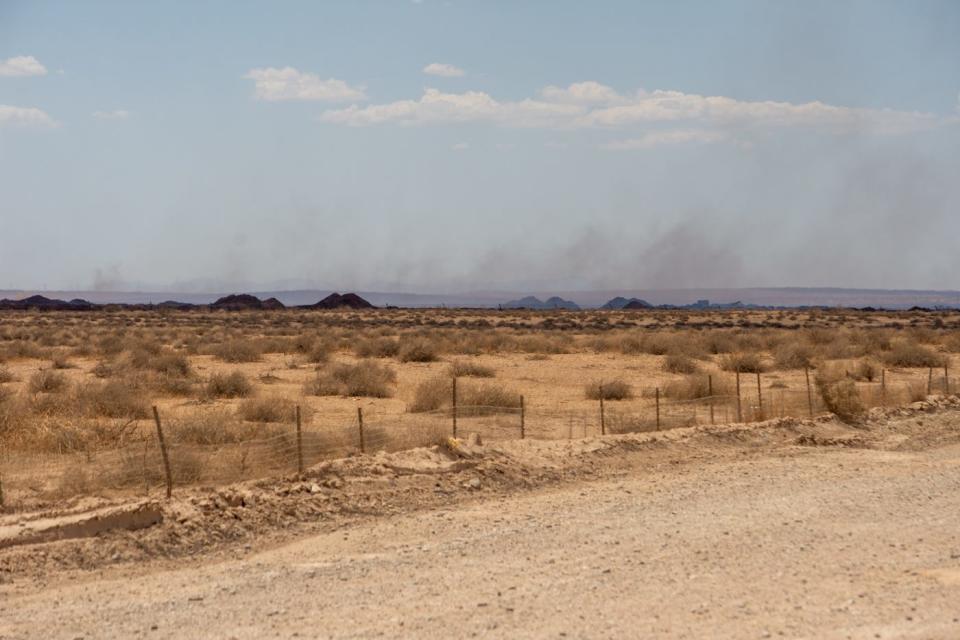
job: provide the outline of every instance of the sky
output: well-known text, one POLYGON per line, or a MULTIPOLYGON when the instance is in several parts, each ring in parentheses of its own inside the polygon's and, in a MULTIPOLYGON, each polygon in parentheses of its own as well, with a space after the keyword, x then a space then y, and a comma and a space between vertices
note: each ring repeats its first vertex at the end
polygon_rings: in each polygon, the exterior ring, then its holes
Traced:
POLYGON ((960 2, 950 1, 644 2, 409 0, 374 2, 59 2, 0 0, 0 289, 55 289, 220 291, 307 288, 435 292, 785 286, 958 289, 960 276, 960 2))

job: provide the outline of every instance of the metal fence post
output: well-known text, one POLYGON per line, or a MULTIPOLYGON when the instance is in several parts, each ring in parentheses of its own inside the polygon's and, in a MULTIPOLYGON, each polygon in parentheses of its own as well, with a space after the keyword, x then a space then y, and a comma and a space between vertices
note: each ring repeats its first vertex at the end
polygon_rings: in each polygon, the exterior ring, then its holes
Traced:
POLYGON ((457 378, 455 375, 452 379, 452 434, 453 438, 457 438, 457 412, 458 414, 457 405, 457 378))

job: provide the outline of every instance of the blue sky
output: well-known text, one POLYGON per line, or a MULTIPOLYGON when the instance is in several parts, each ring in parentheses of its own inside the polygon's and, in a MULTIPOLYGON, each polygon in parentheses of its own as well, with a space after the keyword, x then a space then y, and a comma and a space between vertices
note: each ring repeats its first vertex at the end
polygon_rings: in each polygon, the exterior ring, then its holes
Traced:
POLYGON ((957 288, 960 271, 960 179, 960 4, 953 2, 432 2, 23 2, 0 0, 0 288, 264 288, 273 286, 431 291, 738 286, 848 286, 898 288, 957 288))

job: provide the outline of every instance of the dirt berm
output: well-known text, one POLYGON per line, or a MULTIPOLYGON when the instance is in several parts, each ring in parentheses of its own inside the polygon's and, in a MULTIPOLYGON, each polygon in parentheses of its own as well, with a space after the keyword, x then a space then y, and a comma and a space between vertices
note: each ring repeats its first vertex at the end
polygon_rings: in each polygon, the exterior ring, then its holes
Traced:
POLYGON ((398 453, 361 456, 325 462, 308 469, 304 475, 247 482, 220 488, 178 488, 171 501, 107 501, 88 497, 39 513, 9 514, 0 518, 0 583, 29 577, 40 578, 66 570, 87 570, 145 562, 168 563, 185 556, 242 556, 307 534, 328 531, 381 516, 473 502, 560 483, 620 476, 628 472, 659 471, 742 459, 746 456, 803 456, 823 447, 913 451, 960 442, 960 397, 934 398, 898 409, 873 410, 863 425, 849 427, 829 415, 812 420, 780 419, 760 423, 693 427, 666 431, 561 441, 532 440, 479 443, 474 437, 398 453), (97 514, 113 514, 115 526, 105 526, 97 514), (141 513, 133 520, 121 514, 141 513))

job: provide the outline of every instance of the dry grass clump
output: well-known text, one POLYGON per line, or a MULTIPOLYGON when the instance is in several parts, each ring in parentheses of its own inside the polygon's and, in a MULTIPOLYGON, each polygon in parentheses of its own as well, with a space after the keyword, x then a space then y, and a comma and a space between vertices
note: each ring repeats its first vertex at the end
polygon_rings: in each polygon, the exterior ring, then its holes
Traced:
POLYGON ((424 338, 418 338, 412 340, 401 342, 397 356, 400 362, 433 362, 437 360, 438 356, 436 346, 430 341, 424 338))
POLYGON ((16 380, 16 378, 10 370, 5 367, 0 367, 0 384, 12 382, 16 380))
POLYGON ((841 420, 848 423, 855 423, 861 420, 866 412, 866 408, 854 381, 841 375, 835 368, 824 368, 818 370, 815 380, 816 387, 828 410, 833 413, 841 420))
POLYGON ((880 379, 882 374, 882 366, 877 362, 869 358, 861 358, 854 363, 846 372, 847 376, 857 381, 865 381, 872 382, 880 379))
POLYGON ((487 367, 475 362, 460 360, 455 360, 450 364, 449 371, 450 377, 471 377, 490 378, 495 376, 495 369, 487 367))
POLYGON ((238 407, 237 412, 243 420, 250 422, 275 423, 294 423, 296 418, 296 403, 291 399, 275 396, 263 396, 243 400, 238 407))
POLYGON ((803 369, 813 366, 813 362, 815 357, 815 349, 808 344, 795 342, 780 343, 773 351, 774 363, 776 368, 782 370, 803 369))
POLYGON ((915 368, 942 367, 945 361, 944 357, 930 348, 913 341, 896 341, 888 352, 884 354, 883 359, 888 366, 896 367, 915 368))
POLYGON ((391 385, 396 381, 396 372, 391 368, 371 360, 362 360, 355 364, 338 364, 323 372, 319 372, 314 380, 308 381, 304 386, 304 392, 310 395, 325 396, 338 395, 352 397, 363 397, 386 398, 392 395, 391 385))
MULTIPOLYGON (((486 383, 480 384, 458 381, 457 386, 457 397, 458 411, 462 415, 478 415, 494 412, 499 409, 511 409, 520 407, 520 396, 498 385, 486 383)), ((453 401, 453 377, 438 376, 421 382, 416 388, 413 400, 408 404, 407 412, 422 413, 452 407, 453 401)))
POLYGON ((220 374, 216 373, 211 376, 204 389, 205 396, 216 398, 238 398, 247 397, 253 394, 254 387, 245 374, 239 371, 235 371, 225 374, 220 374))
POLYGON ((695 360, 684 354, 672 354, 665 357, 662 367, 664 371, 677 374, 691 374, 699 371, 699 365, 695 360))
POLYGON ((400 345, 398 341, 394 339, 386 337, 377 337, 357 341, 354 345, 353 350, 357 357, 364 358, 382 358, 395 357, 399 353, 400 345))
POLYGON ((261 347, 257 342, 247 339, 233 339, 221 343, 215 346, 211 351, 214 356, 225 362, 234 363, 255 362, 260 360, 262 355, 261 347))
MULTIPOLYGON (((680 400, 693 400, 710 397, 711 393, 711 380, 709 376, 704 374, 687 375, 684 379, 667 382, 662 391, 664 397, 680 400)), ((719 376, 712 376, 712 392, 713 396, 735 395, 735 391, 729 382, 719 376)))
MULTIPOLYGON (((169 421, 165 429, 171 442, 184 444, 213 445, 232 444, 271 437, 290 430, 280 427, 271 427, 263 423, 269 421, 258 421, 262 424, 252 424, 248 422, 238 422, 233 413, 223 409, 193 412, 189 415, 169 421)), ((272 422, 282 422, 280 419, 272 422)))
POLYGON ((65 354, 56 354, 51 361, 51 368, 59 370, 70 369, 76 368, 76 365, 69 361, 65 354))
POLYGON ((111 380, 104 382, 90 382, 79 385, 74 389, 71 403, 77 412, 88 417, 100 417, 122 419, 141 419, 149 417, 149 406, 141 390, 130 383, 122 380, 111 380))
POLYGON ((592 400, 624 400, 632 398, 633 394, 631 386, 623 380, 606 381, 590 383, 585 386, 585 398, 592 400))
POLYGON ((53 394, 65 391, 69 385, 67 378, 64 374, 49 370, 39 370, 31 376, 28 382, 28 388, 31 393, 42 393, 53 394))
POLYGON ((721 369, 732 372, 749 373, 761 373, 767 370, 759 353, 753 352, 738 352, 722 355, 719 360, 719 365, 721 369))

